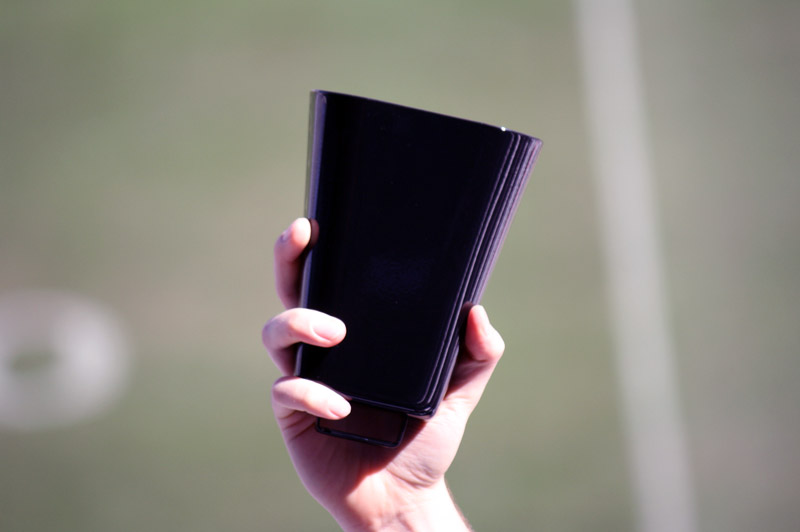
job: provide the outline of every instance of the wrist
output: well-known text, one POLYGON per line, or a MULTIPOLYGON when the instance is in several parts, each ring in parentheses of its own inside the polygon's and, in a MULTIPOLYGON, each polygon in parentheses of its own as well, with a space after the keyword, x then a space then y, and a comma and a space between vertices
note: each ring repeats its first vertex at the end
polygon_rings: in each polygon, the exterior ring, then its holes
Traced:
POLYGON ((443 479, 439 483, 419 491, 398 496, 391 496, 393 500, 379 501, 362 512, 355 511, 351 519, 334 516, 346 532, 417 532, 446 530, 456 532, 462 531, 469 532, 471 529, 455 503, 443 479))

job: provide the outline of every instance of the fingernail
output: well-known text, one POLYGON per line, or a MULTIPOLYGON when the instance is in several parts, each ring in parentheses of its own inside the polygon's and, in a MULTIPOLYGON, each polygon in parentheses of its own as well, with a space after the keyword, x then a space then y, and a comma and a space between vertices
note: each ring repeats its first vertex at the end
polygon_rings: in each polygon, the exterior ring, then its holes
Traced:
POLYGON ((350 414, 351 410, 351 406, 347 400, 340 396, 336 400, 332 401, 329 405, 329 409, 331 413, 334 416, 338 418, 343 418, 350 414))
POLYGON ((288 228, 283 232, 281 234, 279 238, 280 242, 284 242, 288 241, 291 229, 291 228, 292 227, 288 228))
POLYGON ((484 307, 480 305, 475 305, 477 306, 473 307, 475 312, 479 313, 478 320, 477 319, 480 332, 483 336, 489 336, 493 330, 493 329, 489 321, 488 315, 484 307))
POLYGON ((326 317, 326 318, 318 320, 312 324, 312 329, 315 334, 328 341, 336 341, 341 339, 344 335, 346 331, 345 324, 339 319, 331 317, 326 317))

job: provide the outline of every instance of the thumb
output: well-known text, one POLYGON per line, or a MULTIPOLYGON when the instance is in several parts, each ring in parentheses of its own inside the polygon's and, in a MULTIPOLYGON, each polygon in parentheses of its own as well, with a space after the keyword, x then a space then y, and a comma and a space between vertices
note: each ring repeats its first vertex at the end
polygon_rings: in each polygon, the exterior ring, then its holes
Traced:
POLYGON ((451 408, 464 409, 467 416, 472 412, 480 399, 491 376, 504 351, 505 345, 500 335, 490 324, 486 311, 482 306, 476 305, 471 309, 467 319, 465 338, 462 347, 462 351, 456 364, 444 402, 451 408))

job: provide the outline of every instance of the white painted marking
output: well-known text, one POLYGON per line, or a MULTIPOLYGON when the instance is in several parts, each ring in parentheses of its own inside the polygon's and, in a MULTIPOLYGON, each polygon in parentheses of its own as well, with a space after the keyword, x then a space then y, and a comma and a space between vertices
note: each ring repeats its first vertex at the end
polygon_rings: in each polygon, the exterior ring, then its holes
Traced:
POLYGON ((653 185, 654 181, 647 134, 633 9, 629 0, 576 0, 576 12, 599 205, 620 388, 638 516, 638 529, 643 532, 695 532, 697 528, 694 498, 686 449, 685 430, 681 419, 674 364, 674 351, 668 323, 653 185))

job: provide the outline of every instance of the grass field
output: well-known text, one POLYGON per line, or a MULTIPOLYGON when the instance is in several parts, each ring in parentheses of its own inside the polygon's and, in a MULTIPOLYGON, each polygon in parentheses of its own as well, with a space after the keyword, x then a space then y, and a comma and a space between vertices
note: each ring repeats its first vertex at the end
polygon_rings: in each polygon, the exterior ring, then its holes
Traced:
MULTIPOLYGON (((449 478, 453 492, 476 530, 632 531, 634 510, 619 409, 574 21, 570 2, 413 2, 323 1, 12 2, 0 6, 0 295, 33 287, 67 290, 98 300, 119 314, 131 339, 133 367, 127 392, 105 415, 68 427, 29 432, 0 428, 0 531, 168 531, 335 530, 335 522, 302 490, 273 423, 267 392, 277 374, 260 345, 260 326, 280 308, 271 286, 273 238, 303 210, 308 91, 317 88, 353 93, 501 125, 543 138, 545 145, 483 302, 507 342, 506 354, 469 429, 449 478)), ((800 525, 800 386, 800 187, 797 125, 800 115, 800 3, 783 0, 674 2, 636 2, 673 330, 702 531, 796 531, 800 525)))

